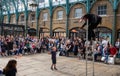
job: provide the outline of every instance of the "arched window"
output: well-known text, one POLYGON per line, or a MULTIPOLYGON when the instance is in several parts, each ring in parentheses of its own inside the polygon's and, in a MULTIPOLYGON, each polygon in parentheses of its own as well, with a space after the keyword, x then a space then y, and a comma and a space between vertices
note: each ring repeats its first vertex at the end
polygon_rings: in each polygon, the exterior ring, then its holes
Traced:
POLYGON ((70 37, 76 37, 85 38, 86 36, 86 30, 84 29, 79 29, 79 27, 74 27, 76 28, 72 28, 70 31, 70 37))
POLYGON ((57 37, 62 36, 66 37, 64 36, 66 36, 65 29, 61 28, 58 28, 53 31, 53 36, 57 37))

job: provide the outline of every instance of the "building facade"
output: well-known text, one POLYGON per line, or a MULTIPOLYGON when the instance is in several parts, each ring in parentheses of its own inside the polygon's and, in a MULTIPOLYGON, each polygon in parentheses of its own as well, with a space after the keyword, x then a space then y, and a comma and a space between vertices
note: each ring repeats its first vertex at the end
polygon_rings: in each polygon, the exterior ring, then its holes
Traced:
MULTIPOLYGON (((36 0, 38 4, 36 11, 32 11, 31 12, 32 8, 30 8, 28 2, 30 1, 28 0, 18 0, 21 5, 17 3, 18 5, 19 6, 14 6, 16 5, 14 1, 15 0, 11 0, 14 7, 14 10, 16 11, 11 12, 12 9, 8 8, 6 12, 3 12, 3 23, 13 24, 24 25, 25 27, 25 32, 27 35, 31 29, 35 29, 31 31, 35 32, 33 33, 40 37, 44 36, 48 36, 48 35, 53 36, 57 36, 76 37, 86 37, 86 26, 84 29, 80 29, 83 23, 80 23, 78 22, 80 18, 81 17, 85 14, 87 13, 91 13, 96 14, 102 17, 102 24, 101 24, 94 30, 96 34, 96 37, 109 37, 110 41, 113 43, 114 43, 116 38, 120 38, 120 0, 54 0, 36 0)), ((6 6, 7 8, 7 5, 6 6)))

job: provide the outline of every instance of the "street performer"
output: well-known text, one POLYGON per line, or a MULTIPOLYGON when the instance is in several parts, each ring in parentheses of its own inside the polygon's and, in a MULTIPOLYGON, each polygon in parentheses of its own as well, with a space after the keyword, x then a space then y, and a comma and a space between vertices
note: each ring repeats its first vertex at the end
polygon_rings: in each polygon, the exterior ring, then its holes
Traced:
POLYGON ((103 19, 99 16, 94 14, 84 14, 86 15, 82 16, 80 20, 78 21, 81 22, 84 20, 86 22, 82 25, 81 29, 82 28, 86 25, 87 25, 87 19, 88 21, 88 39, 89 41, 93 39, 94 41, 95 39, 95 34, 93 30, 96 28, 97 28, 98 24, 101 24, 102 20, 103 19))

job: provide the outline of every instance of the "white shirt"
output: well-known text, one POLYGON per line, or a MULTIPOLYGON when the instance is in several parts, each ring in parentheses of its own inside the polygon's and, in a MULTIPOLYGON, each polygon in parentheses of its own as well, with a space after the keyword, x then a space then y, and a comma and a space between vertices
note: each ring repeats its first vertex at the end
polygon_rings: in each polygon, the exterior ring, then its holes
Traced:
POLYGON ((102 43, 103 47, 107 46, 108 45, 108 41, 106 40, 102 40, 102 43))

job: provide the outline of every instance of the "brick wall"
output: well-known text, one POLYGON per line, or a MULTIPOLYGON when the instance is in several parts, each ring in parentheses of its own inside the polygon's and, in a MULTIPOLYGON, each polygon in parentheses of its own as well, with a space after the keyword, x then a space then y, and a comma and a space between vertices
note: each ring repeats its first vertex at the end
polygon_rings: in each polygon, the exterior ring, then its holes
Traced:
POLYGON ((53 24, 53 29, 59 28, 57 27, 64 28, 65 30, 66 26, 66 13, 65 8, 61 7, 58 7, 54 9, 53 12, 53 18, 52 22, 53 20, 52 26, 53 24), (63 11, 63 19, 62 20, 58 20, 57 17, 58 11, 63 11))
POLYGON ((93 6, 90 12, 94 14, 97 14, 97 7, 100 5, 104 5, 105 4, 106 5, 107 3, 107 15, 105 16, 101 16, 102 18, 102 24, 98 26, 102 26, 107 27, 111 29, 112 29, 113 21, 113 13, 112 6, 109 1, 105 0, 107 1, 103 0, 101 1, 97 1, 93 6))

